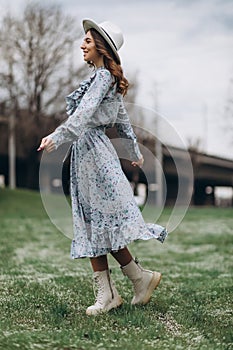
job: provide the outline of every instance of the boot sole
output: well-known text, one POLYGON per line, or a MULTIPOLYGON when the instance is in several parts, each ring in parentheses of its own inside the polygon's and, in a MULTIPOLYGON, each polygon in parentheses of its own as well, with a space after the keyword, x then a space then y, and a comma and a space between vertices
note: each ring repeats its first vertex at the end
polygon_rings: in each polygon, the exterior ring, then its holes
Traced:
POLYGON ((98 315, 102 313, 105 313, 109 311, 114 308, 120 307, 123 303, 123 300, 120 296, 116 299, 118 300, 113 300, 107 307, 103 309, 99 309, 95 310, 96 309, 88 310, 87 308, 86 313, 89 316, 93 316, 98 315))
POLYGON ((153 272, 153 275, 144 298, 139 302, 137 303, 132 303, 132 305, 146 305, 150 300, 154 290, 157 288, 161 280, 162 276, 162 274, 157 272, 153 272))

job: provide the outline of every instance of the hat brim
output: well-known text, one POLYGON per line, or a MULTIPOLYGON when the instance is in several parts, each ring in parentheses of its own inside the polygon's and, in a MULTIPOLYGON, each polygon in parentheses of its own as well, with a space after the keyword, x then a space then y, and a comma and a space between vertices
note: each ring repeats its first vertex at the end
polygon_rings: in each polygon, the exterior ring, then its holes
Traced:
POLYGON ((93 21, 89 19, 85 19, 84 21, 83 19, 83 27, 86 34, 90 29, 94 29, 102 36, 111 48, 115 56, 116 60, 118 64, 121 64, 121 61, 117 51, 114 45, 107 34, 105 32, 98 24, 93 21))

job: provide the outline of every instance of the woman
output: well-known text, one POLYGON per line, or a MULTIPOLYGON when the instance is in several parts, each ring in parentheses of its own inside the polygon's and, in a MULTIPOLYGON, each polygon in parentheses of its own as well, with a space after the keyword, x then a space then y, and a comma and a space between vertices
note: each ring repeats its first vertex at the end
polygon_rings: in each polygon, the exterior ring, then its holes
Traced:
POLYGON ((115 150, 105 133, 106 128, 115 125, 120 137, 127 140, 127 149, 132 160, 132 165, 141 167, 143 163, 143 158, 139 148, 123 102, 123 97, 126 93, 128 88, 128 82, 123 73, 118 52, 123 43, 123 37, 119 28, 110 22, 104 22, 98 25, 93 20, 83 20, 85 35, 81 48, 83 52, 84 61, 94 67, 94 72, 89 79, 81 83, 78 89, 66 97, 68 119, 51 134, 42 139, 39 150, 52 151, 65 142, 72 141, 70 173, 71 181, 70 187, 72 206, 74 237, 71 247, 71 256, 75 259, 89 256, 94 273, 94 280, 98 289, 95 303, 86 310, 87 315, 95 315, 99 313, 108 311, 121 305, 122 301, 110 276, 106 254, 111 253, 120 265, 123 273, 132 281, 134 289, 133 305, 148 303, 154 290, 160 282, 161 274, 143 269, 133 258, 127 247, 129 243, 138 239, 146 239, 155 238, 163 242, 167 234, 166 230, 158 225, 145 223, 134 199, 132 190, 121 168, 119 159, 115 150))

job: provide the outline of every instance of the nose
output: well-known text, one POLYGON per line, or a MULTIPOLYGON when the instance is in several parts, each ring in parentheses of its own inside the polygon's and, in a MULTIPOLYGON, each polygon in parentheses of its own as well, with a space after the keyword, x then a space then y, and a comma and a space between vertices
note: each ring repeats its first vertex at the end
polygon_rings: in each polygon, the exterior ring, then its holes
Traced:
POLYGON ((80 47, 82 50, 85 49, 85 42, 83 41, 80 47))

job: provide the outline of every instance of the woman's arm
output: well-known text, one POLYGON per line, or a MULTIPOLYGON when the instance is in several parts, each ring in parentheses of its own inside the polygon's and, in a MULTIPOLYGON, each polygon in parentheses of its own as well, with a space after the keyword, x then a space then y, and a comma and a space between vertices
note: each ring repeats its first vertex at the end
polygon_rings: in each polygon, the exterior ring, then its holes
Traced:
POLYGON ((120 103, 119 110, 115 126, 116 126, 117 132, 120 137, 130 140, 130 141, 127 145, 127 151, 128 151, 131 158, 135 160, 132 163, 133 167, 137 165, 141 167, 142 166, 144 161, 137 142, 137 138, 133 130, 132 126, 130 122, 129 117, 124 105, 123 101, 123 97, 121 95, 120 100, 121 98, 120 103))
POLYGON ((49 152, 58 148, 62 144, 66 142, 73 141, 79 137, 81 133, 85 130, 94 114, 98 108, 109 89, 112 83, 112 77, 110 72, 105 69, 97 70, 96 75, 90 87, 83 97, 79 105, 75 111, 65 122, 55 129, 55 131, 46 137, 42 139, 41 145, 37 150, 45 149, 49 152))

